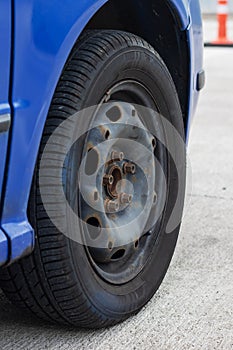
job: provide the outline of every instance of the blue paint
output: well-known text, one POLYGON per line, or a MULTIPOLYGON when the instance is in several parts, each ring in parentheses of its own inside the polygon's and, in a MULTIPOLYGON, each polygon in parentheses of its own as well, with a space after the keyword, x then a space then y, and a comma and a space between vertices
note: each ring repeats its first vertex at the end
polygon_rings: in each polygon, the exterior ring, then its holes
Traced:
POLYGON ((3 232, 3 231, 0 230, 0 266, 6 263, 6 262, 8 258, 8 243, 7 238, 3 232))
POLYGON ((190 84, 190 93, 189 110, 189 114, 187 132, 186 136, 188 141, 189 132, 192 119, 196 110, 198 100, 199 96, 199 92, 196 89, 197 79, 197 75, 203 68, 203 33, 201 12, 200 5, 199 1, 195 0, 189 0, 190 4, 190 18, 191 20, 190 25, 187 31, 188 38, 190 50, 190 73, 191 77, 190 84))
MULTIPOLYGON (((34 245, 34 233, 27 219, 27 206, 34 168, 45 121, 55 88, 65 63, 74 44, 85 26, 96 12, 108 0, 85 0, 79 1, 69 0, 63 1, 51 0, 46 2, 42 0, 15 0, 11 3, 14 4, 14 48, 11 102, 13 109, 13 115, 9 153, 8 171, 4 199, 2 203, 1 228, 11 242, 8 260, 12 261, 31 251, 34 245)), ((197 102, 198 94, 195 90, 195 83, 196 75, 202 68, 202 35, 201 18, 197 0, 169 0, 170 7, 179 18, 180 30, 187 30, 187 35, 190 51, 190 73, 191 71, 189 106, 189 120, 193 114, 197 102)), ((10 56, 10 16, 11 5, 9 1, 0 1, 0 16, 4 18, 4 28, 0 26, 0 43, 7 53, 4 59, 0 61, 0 73, 6 72, 0 88, 0 102, 8 103, 10 56), (9 34, 6 34, 6 28, 9 28, 9 34)), ((0 135, 1 158, 3 161, 0 165, 0 189, 2 184, 7 141, 7 135, 0 135)), ((6 259, 1 249, 2 245, 0 241, 0 261, 6 259)))
MULTIPOLYGON (((11 113, 9 102, 9 93, 10 71, 11 39, 11 5, 10 1, 0 1, 0 45, 1 45, 0 62, 0 116, 6 114, 11 113)), ((8 132, 0 133, 0 211, 2 207, 2 191, 3 181, 6 159, 8 139, 8 134, 8 132)), ((6 262, 8 257, 8 241, 4 233, 0 229, 0 265, 6 262)))

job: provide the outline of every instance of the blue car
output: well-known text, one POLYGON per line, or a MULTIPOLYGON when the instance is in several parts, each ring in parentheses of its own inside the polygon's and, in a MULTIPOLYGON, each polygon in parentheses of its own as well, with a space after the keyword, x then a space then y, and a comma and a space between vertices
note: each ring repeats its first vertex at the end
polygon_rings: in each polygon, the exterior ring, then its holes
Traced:
POLYGON ((185 188, 186 148, 191 120, 194 114, 200 91, 204 85, 202 27, 199 0, 93 0, 77 1, 13 0, 0 2, 0 41, 1 45, 0 66, 0 153, 0 286, 8 298, 16 305, 43 319, 62 324, 93 328, 108 326, 118 323, 139 311, 150 299, 159 287, 166 273, 176 245, 182 216, 185 188))

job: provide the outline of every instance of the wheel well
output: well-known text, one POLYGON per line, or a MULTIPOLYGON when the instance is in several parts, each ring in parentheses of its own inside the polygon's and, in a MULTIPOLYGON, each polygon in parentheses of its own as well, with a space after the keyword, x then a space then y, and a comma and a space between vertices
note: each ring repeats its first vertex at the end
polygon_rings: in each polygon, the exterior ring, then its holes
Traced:
POLYGON ((179 19, 165 0, 134 0, 132 5, 132 0, 109 0, 94 16, 87 25, 85 29, 117 29, 127 31, 135 34, 141 37, 152 45, 162 58, 167 66, 171 74, 177 90, 182 110, 185 126, 186 122, 188 107, 189 95, 189 54, 187 41, 185 32, 180 30, 179 25, 179 19))

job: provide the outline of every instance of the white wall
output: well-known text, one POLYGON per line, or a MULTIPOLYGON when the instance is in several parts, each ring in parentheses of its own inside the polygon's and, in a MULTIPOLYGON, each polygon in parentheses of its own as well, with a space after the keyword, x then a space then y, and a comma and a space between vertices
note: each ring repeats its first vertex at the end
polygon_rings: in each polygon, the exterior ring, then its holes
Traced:
MULTIPOLYGON (((217 5, 218 0, 200 0, 202 11, 205 14, 211 14, 216 13, 217 5)), ((230 13, 233 13, 233 0, 228 0, 229 8, 230 13)))

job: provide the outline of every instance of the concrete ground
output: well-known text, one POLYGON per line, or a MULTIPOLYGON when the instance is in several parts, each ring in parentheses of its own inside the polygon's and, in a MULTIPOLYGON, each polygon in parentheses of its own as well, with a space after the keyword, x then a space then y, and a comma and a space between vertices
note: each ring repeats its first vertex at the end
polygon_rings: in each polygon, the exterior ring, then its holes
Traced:
POLYGON ((169 271, 157 294, 138 315, 113 328, 96 331, 87 331, 63 328, 40 322, 16 309, 0 294, 0 348, 4 350, 18 349, 70 349, 118 349, 153 349, 164 350, 217 349, 228 350, 233 349, 233 197, 233 99, 233 49, 209 48, 205 50, 205 67, 207 74, 207 85, 201 97, 196 116, 193 123, 190 139, 189 152, 190 165, 187 201, 184 220, 178 245, 169 271))

